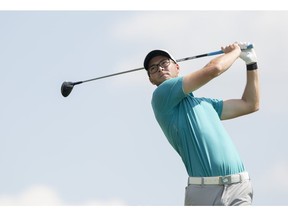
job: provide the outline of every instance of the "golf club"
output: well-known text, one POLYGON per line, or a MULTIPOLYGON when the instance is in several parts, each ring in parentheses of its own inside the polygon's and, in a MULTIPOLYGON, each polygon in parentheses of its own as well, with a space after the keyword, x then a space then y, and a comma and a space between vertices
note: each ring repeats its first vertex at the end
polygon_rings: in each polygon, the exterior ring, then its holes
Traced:
MULTIPOLYGON (((101 79, 119 75, 127 73, 135 72, 136 71, 143 70, 144 68, 145 67, 142 67, 138 68, 125 71, 112 74, 99 77, 82 81, 74 82, 63 82, 62 86, 61 87, 61 92, 63 96, 64 97, 70 96, 69 95, 73 89, 74 86, 77 85, 88 82, 101 79)), ((213 52, 212 52, 194 56, 190 57, 182 58, 175 61, 180 62, 194 59, 208 56, 212 56, 216 55, 223 54, 223 51, 221 50, 213 52)), ((251 45, 247 46, 247 49, 249 49, 253 48, 253 44, 249 44, 251 45)))

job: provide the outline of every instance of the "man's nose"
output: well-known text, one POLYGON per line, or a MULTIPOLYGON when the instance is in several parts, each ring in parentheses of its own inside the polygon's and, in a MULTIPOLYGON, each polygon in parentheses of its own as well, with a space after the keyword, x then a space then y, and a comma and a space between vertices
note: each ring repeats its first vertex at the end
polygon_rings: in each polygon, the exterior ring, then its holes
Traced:
POLYGON ((164 70, 164 67, 160 66, 162 65, 157 65, 157 71, 158 73, 160 68, 161 71, 164 70))

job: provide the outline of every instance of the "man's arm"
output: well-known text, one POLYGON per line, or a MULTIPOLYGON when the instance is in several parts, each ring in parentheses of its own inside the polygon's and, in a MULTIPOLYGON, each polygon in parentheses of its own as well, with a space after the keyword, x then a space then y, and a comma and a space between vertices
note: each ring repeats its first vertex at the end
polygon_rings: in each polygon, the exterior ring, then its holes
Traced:
POLYGON ((250 70, 252 71, 247 71, 247 80, 245 89, 243 95, 241 99, 233 99, 224 101, 223 106, 223 108, 221 118, 223 120, 229 119, 237 117, 251 113, 257 111, 259 108, 259 87, 258 74, 258 70, 250 70))
MULTIPOLYGON (((245 61, 247 69, 247 79, 245 88, 241 99, 235 99, 224 101, 222 113, 221 118, 222 120, 229 119, 237 117, 251 113, 259 110, 259 82, 257 64, 257 58, 254 49, 250 49, 241 52, 240 58, 245 61)), ((240 43, 240 47, 243 48, 248 44, 246 43, 240 43)))
POLYGON ((220 75, 228 69, 236 60, 240 56, 241 50, 238 44, 234 43, 223 48, 222 46, 222 49, 225 54, 217 57, 213 59, 203 68, 195 72, 191 73, 188 74, 183 77, 183 90, 186 94, 194 91, 198 89, 216 77, 220 75))

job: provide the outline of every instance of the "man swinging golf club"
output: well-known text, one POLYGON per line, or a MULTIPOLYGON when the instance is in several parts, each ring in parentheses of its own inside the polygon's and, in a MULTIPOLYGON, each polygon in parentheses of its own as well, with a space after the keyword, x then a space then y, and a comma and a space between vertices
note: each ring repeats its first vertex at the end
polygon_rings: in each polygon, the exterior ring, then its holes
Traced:
POLYGON ((166 50, 154 50, 148 53, 144 61, 144 67, 147 71, 151 83, 157 86, 152 97, 152 106, 156 119, 169 142, 180 156, 185 166, 189 176, 185 196, 185 205, 251 205, 253 197, 252 187, 250 178, 240 157, 230 137, 220 121, 222 120, 231 119, 257 111, 259 108, 259 96, 258 73, 257 58, 254 49, 247 49, 248 43, 234 43, 221 48, 224 54, 213 59, 204 67, 194 72, 183 76, 179 76, 180 67, 172 56, 166 50), (245 62, 247 74, 246 85, 242 97, 239 99, 224 100, 208 98, 199 98, 194 96, 193 92, 228 70, 230 67, 239 57, 245 62))

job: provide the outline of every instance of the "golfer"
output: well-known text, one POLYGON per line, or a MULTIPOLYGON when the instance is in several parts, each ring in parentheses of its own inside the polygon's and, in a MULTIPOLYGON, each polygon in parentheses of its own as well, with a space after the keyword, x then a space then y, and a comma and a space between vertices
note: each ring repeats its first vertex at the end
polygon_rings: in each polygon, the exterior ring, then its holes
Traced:
POLYGON ((148 53, 144 61, 144 67, 147 71, 151 83, 157 86, 152 97, 152 105, 155 116, 161 128, 169 142, 180 156, 185 166, 189 176, 185 194, 185 205, 223 205, 227 206, 238 205, 252 205, 253 193, 249 175, 237 151, 233 142, 222 124, 221 120, 231 119, 257 111, 259 108, 259 90, 258 81, 257 58, 254 49, 246 49, 249 43, 234 43, 221 48, 225 53, 213 59, 204 67, 196 71, 183 76, 179 76, 180 68, 175 59, 165 50, 154 50, 148 53), (235 99, 226 100, 198 97, 194 96, 193 92, 228 70, 233 63, 240 58, 245 62, 246 76, 246 85, 242 97, 235 99))

